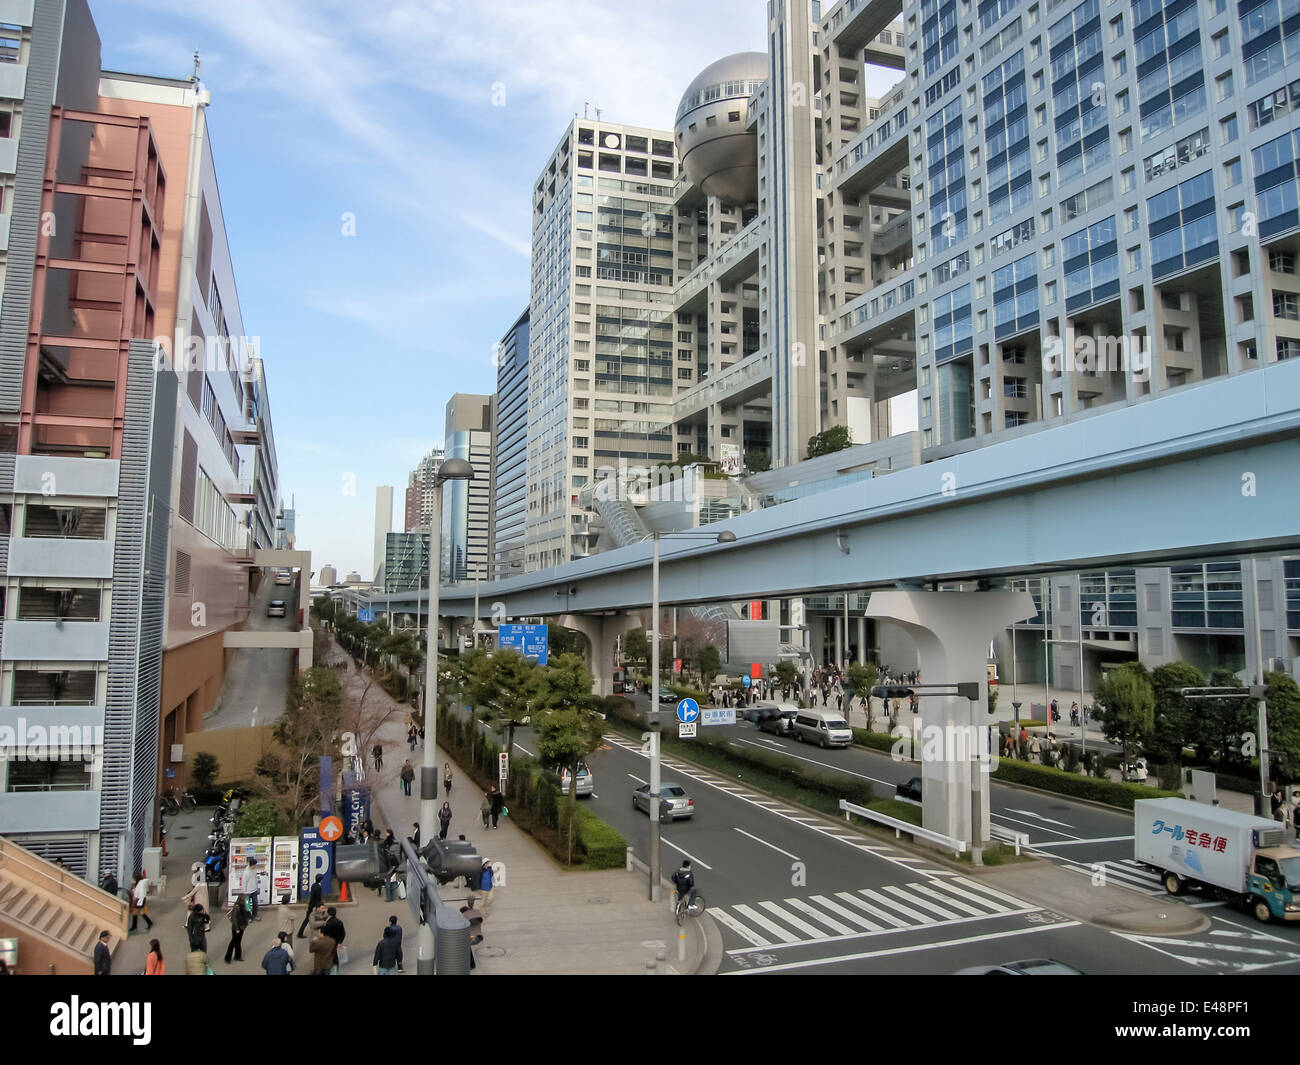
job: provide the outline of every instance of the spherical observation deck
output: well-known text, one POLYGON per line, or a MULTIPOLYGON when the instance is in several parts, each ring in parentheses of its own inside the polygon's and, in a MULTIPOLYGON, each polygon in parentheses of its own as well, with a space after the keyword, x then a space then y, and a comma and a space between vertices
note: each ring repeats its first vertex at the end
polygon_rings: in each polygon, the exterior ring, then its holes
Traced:
POLYGON ((675 129, 678 153, 688 176, 705 194, 715 196, 730 204, 754 203, 757 198, 757 144, 755 134, 749 130, 749 98, 768 77, 768 56, 760 52, 746 52, 725 57, 705 68, 686 89, 678 108, 675 129))

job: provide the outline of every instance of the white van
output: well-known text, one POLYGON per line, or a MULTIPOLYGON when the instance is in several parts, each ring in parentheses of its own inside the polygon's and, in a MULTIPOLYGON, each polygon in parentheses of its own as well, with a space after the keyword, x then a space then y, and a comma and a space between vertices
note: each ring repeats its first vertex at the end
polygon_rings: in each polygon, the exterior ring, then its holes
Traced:
POLYGON ((793 724, 793 733, 800 742, 816 741, 821 747, 847 747, 853 740, 852 730, 839 711, 801 709, 795 717, 793 724))

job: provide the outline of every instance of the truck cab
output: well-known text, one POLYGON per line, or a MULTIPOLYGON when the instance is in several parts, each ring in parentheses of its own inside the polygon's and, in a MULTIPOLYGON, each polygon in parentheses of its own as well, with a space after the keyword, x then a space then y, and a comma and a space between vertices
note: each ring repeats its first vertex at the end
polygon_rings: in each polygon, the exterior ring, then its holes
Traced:
POLYGON ((1300 920, 1300 850, 1286 847, 1270 847, 1255 851, 1248 879, 1248 886, 1253 900, 1252 909, 1257 919, 1265 923, 1272 917, 1280 920, 1293 921, 1300 920))

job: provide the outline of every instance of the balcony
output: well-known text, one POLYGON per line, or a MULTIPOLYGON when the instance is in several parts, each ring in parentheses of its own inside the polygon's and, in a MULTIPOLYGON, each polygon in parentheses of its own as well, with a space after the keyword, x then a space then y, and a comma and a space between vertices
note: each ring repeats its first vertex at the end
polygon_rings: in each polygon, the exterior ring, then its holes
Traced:
POLYGON ((100 824, 101 792, 69 788, 44 790, 38 787, 34 787, 0 793, 0 834, 39 831, 43 833, 96 830, 100 824))
POLYGON ((6 620, 4 627, 0 656, 9 661, 108 661, 109 625, 104 621, 60 621, 6 620))
POLYGON ((771 350, 763 350, 749 356, 678 394, 674 402, 673 412, 674 420, 679 421, 705 410, 711 405, 726 402, 733 405, 754 394, 764 392, 769 388, 773 370, 773 359, 771 350))
POLYGON ((747 277, 757 271, 759 247, 767 235, 766 219, 760 215, 741 230, 715 254, 700 264, 674 288, 674 306, 677 311, 690 310, 704 299, 710 281, 729 282, 747 277))

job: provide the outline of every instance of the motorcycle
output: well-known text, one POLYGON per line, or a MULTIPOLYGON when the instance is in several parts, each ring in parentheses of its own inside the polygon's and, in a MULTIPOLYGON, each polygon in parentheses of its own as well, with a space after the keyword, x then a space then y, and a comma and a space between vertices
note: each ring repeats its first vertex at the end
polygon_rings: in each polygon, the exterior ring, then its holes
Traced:
POLYGON ((224 846, 210 848, 205 857, 203 868, 205 880, 209 883, 220 883, 226 879, 227 873, 228 860, 226 847, 224 846))

